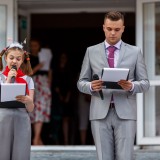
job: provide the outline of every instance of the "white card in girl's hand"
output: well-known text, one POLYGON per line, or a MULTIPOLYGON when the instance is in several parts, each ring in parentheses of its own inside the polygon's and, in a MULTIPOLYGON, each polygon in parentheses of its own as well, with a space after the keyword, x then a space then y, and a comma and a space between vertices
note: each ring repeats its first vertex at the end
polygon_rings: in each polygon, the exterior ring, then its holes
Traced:
POLYGON ((1 83, 0 86, 0 97, 1 95, 0 100, 1 100, 0 102, 13 101, 17 100, 16 99, 15 97, 19 95, 25 95, 26 91, 26 84, 24 83, 1 83))

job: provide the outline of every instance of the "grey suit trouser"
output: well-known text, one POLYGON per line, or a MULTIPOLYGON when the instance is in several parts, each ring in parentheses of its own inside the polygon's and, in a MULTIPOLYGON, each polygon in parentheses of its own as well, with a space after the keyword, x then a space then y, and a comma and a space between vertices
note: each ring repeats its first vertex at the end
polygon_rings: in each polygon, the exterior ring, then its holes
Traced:
POLYGON ((111 108, 108 113, 106 117, 106 118, 98 120, 92 120, 91 123, 92 132, 96 147, 97 152, 98 160, 133 160, 133 152, 134 144, 136 129, 136 120, 120 119, 117 114, 115 108, 111 108))
POLYGON ((0 160, 29 160, 30 158, 31 137, 31 127, 30 118, 26 110, 27 109, 6 109, 0 108, 0 160))

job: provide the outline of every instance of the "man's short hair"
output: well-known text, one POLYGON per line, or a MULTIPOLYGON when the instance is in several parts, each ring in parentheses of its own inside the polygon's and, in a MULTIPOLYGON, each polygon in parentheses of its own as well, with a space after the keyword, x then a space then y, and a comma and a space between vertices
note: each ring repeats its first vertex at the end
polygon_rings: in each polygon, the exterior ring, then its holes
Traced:
POLYGON ((111 12, 107 12, 104 17, 104 23, 106 19, 110 19, 112 21, 117 21, 121 19, 124 23, 124 14, 120 12, 116 11, 109 11, 111 12))

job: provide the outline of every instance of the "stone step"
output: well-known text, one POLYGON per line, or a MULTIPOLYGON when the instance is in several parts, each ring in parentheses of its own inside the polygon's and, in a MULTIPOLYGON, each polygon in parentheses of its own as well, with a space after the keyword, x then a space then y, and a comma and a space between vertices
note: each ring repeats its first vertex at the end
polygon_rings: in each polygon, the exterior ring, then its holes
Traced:
MULTIPOLYGON (((38 146, 36 147, 31 147, 31 160, 97 160, 96 158, 96 154, 95 147, 93 146, 41 146, 43 147, 38 146)), ((148 149, 137 149, 136 147, 134 155, 134 160, 160 160, 160 150, 158 150, 152 149, 154 150, 148 149)))

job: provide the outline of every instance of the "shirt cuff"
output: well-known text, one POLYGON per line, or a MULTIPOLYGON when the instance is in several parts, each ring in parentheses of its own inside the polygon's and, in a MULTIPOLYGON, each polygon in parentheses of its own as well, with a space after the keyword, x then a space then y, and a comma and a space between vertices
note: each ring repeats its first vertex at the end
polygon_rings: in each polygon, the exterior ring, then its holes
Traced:
POLYGON ((93 90, 91 86, 91 82, 90 84, 90 91, 93 92, 93 90))
POLYGON ((134 83, 132 83, 132 87, 130 91, 130 92, 134 90, 134 83))

